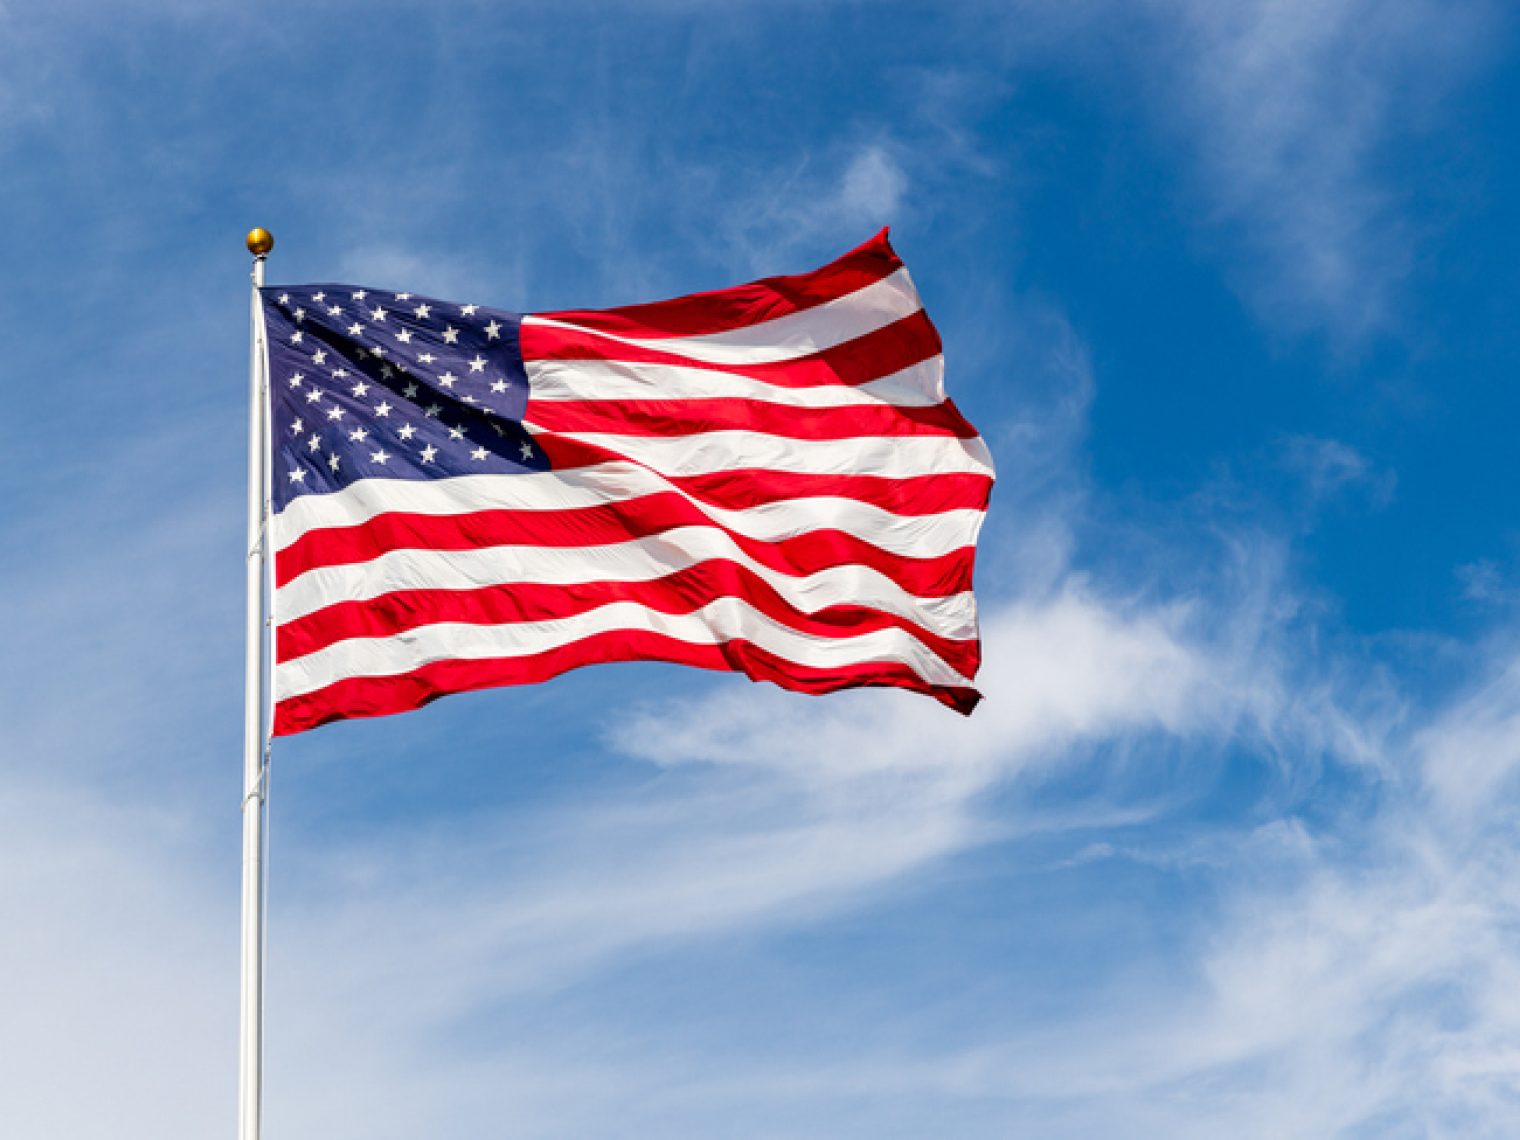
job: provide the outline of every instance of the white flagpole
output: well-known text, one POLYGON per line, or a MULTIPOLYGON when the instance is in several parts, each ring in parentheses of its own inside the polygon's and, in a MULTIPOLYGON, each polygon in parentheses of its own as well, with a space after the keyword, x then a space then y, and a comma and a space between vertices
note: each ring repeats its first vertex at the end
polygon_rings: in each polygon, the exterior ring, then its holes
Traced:
POLYGON ((247 518, 244 770, 242 810, 243 825, 239 1120, 238 1140, 260 1140, 261 1130, 263 1039, 264 849, 268 759, 265 688, 267 665, 265 611, 266 519, 266 392, 267 352, 259 291, 264 283, 265 260, 274 243, 270 233, 257 227, 247 236, 246 245, 253 257, 251 304, 251 345, 248 436, 249 449, 247 518))

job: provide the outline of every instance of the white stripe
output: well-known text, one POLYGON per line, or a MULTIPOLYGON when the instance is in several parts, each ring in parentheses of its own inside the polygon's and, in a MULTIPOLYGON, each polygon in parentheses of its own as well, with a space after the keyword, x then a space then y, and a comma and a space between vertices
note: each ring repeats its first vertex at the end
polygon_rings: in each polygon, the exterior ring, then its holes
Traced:
POLYGON ((692 400, 719 398, 743 398, 792 407, 836 407, 886 405, 905 407, 930 407, 943 402, 943 356, 938 355, 895 373, 858 386, 835 383, 803 388, 784 387, 738 374, 714 370, 656 363, 592 360, 542 360, 525 362, 533 401, 692 400))
MULTIPOLYGON (((390 512, 448 515, 484 510, 570 510, 670 491, 681 494, 708 515, 741 532, 750 533, 744 519, 775 504, 739 510, 721 510, 683 493, 659 473, 634 463, 613 461, 579 468, 507 475, 456 476, 428 481, 379 478, 361 479, 336 492, 298 496, 272 518, 275 549, 284 549, 310 530, 358 525, 390 512)), ((835 522, 852 499, 830 496, 807 496, 779 502, 799 504, 797 510, 806 512, 809 504, 818 504, 820 517, 829 520, 809 526, 801 515, 798 533, 821 526, 838 526, 874 542, 864 524, 835 522)), ((898 477, 946 473, 943 467, 926 471, 869 471, 898 477)), ((897 520, 917 517, 881 511, 882 524, 896 526, 897 520)), ((982 513, 968 510, 941 512, 946 517, 982 513)), ((976 469, 975 474, 990 475, 990 470, 976 469)))
POLYGON ((756 364, 795 359, 845 343, 919 311, 922 304, 905 267, 883 279, 824 304, 753 325, 708 334, 663 338, 623 337, 544 316, 525 315, 523 324, 591 333, 601 339, 642 348, 683 355, 689 359, 715 363, 756 364))
POLYGON ((582 468, 517 474, 456 476, 425 481, 383 478, 361 479, 336 492, 298 496, 273 518, 276 548, 281 550, 310 530, 358 525, 386 512, 449 515, 485 510, 562 510, 582 508, 674 489, 669 482, 645 468, 628 463, 611 462, 582 468))
MULTIPOLYGON (((570 510, 600 506, 670 489, 668 483, 633 467, 634 477, 576 484, 568 480, 535 483, 538 496, 528 502, 520 487, 529 477, 509 475, 464 476, 430 483, 374 479, 361 481, 326 498, 348 505, 343 514, 324 510, 321 524, 299 525, 294 511, 287 509, 274 519, 274 542, 278 552, 314 528, 358 526, 391 511, 443 518, 491 510, 570 510)), ((779 501, 736 510, 716 508, 682 496, 715 525, 748 538, 773 542, 820 530, 835 530, 850 534, 886 552, 906 557, 933 558, 970 545, 985 512, 968 507, 920 516, 897 515, 875 505, 844 497, 824 496, 779 501)), ((604 473, 604 469, 582 469, 565 475, 604 473)))
POLYGON ((617 630, 641 630, 659 633, 695 645, 711 645, 741 638, 794 663, 824 669, 870 662, 904 662, 930 684, 967 687, 971 683, 911 635, 899 629, 880 630, 845 638, 822 638, 800 633, 772 620, 739 598, 723 598, 689 614, 668 615, 631 602, 618 602, 569 618, 494 626, 442 623, 385 638, 347 640, 274 668, 275 698, 283 701, 349 678, 400 675, 437 661, 522 657, 561 647, 594 634, 617 630))
POLYGON ((639 436, 592 432, 547 432, 526 418, 523 425, 534 435, 553 435, 595 446, 672 478, 745 469, 763 469, 794 474, 841 475, 873 475, 897 478, 956 473, 992 476, 991 454, 980 437, 965 439, 949 436, 866 436, 819 440, 800 440, 751 431, 722 430, 675 437, 639 436))
POLYGON ((276 590, 273 605, 274 620, 281 625, 340 602, 368 601, 396 591, 414 589, 463 591, 512 584, 569 585, 587 582, 648 582, 716 558, 745 566, 773 588, 791 607, 808 614, 836 605, 860 605, 895 614, 951 639, 975 636, 975 604, 970 591, 929 598, 914 597, 881 571, 859 564, 830 567, 808 575, 789 575, 764 566, 741 550, 731 537, 709 527, 687 527, 620 543, 579 547, 505 545, 458 551, 395 549, 368 561, 315 568, 276 590))

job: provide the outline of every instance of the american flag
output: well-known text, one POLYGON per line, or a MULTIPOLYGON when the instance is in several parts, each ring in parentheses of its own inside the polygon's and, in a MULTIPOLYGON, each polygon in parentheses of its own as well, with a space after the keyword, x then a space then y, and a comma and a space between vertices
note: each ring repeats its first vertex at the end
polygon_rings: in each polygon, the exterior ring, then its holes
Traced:
POLYGON ((521 314, 338 283, 265 288, 262 293, 270 398, 275 735, 294 734, 331 720, 403 712, 447 693, 544 680, 584 664, 644 659, 735 671, 805 693, 876 684, 918 690, 969 714, 980 655, 972 580, 974 545, 994 479, 986 445, 943 393, 941 342, 885 232, 818 271, 626 309, 521 314))

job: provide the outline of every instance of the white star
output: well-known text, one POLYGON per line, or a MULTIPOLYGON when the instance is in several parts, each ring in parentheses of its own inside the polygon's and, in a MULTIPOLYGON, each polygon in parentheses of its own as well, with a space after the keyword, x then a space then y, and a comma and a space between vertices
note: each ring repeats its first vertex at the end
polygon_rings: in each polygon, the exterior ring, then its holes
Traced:
POLYGON ((499 339, 500 330, 501 328, 500 324, 493 319, 485 328, 488 339, 492 340, 499 339))
POLYGON ((367 294, 365 290, 361 289, 352 293, 352 298, 357 301, 362 301, 366 298, 367 294))
POLYGON ((304 333, 299 329, 291 334, 290 342, 292 345, 301 343, 304 333))
POLYGON ((388 453, 381 448, 372 453, 370 457, 372 463, 385 464, 390 457, 388 453))
POLYGON ((327 353, 325 349, 319 349, 314 354, 313 359, 316 364, 323 364, 327 357, 327 353))
POLYGON ((371 317, 372 321, 379 322, 384 321, 386 314, 382 307, 377 306, 371 313, 371 317))
POLYGON ((408 442, 417 430, 413 425, 405 424, 398 433, 401 439, 408 442))
POLYGON ((472 304, 467 304, 462 306, 461 307, 461 314, 467 316, 474 316, 479 306, 472 304))
POLYGON ((532 445, 528 442, 524 441, 520 446, 521 455, 524 460, 532 459, 534 455, 534 451, 532 445))
POLYGON ((325 292, 319 292, 313 295, 313 299, 315 302, 319 303, 325 300, 325 292))
POLYGON ((402 302, 409 301, 412 295, 408 292, 400 293, 395 295, 395 299, 402 302))
POLYGON ((403 395, 408 398, 415 398, 418 393, 418 386, 414 383, 408 383, 403 390, 403 395))
POLYGON ((430 418, 435 418, 441 410, 441 407, 435 403, 435 404, 429 406, 425 411, 425 417, 430 418))
POLYGON ((291 483, 302 483, 306 475, 306 471, 300 468, 289 471, 289 478, 291 483))
POLYGON ((421 353, 418 358, 421 363, 430 364, 434 361, 435 357, 430 353, 421 353))
POLYGON ((342 419, 345 410, 337 405, 328 410, 327 417, 328 419, 335 422, 342 419))
POLYGON ((341 367, 334 370, 331 375, 335 379, 341 379, 345 377, 349 374, 347 370, 341 367))
POLYGON ((490 389, 493 393, 498 393, 505 392, 509 386, 503 379, 499 379, 491 384, 490 389))
POLYGON ((377 345, 370 349, 371 354, 377 358, 383 357, 387 349, 382 345, 377 345))
POLYGON ((334 473, 338 470, 340 463, 340 457, 335 454, 329 456, 328 462, 330 468, 334 473))
POLYGON ((290 377, 289 386, 292 388, 299 388, 304 378, 304 374, 297 372, 290 377))
POLYGON ((291 427, 292 434, 299 435, 303 432, 304 428, 303 421, 298 418, 292 422, 291 427))
POLYGON ((484 461, 487 457, 489 453, 483 446, 475 448, 471 453, 472 458, 478 461, 484 461))
POLYGON ((363 326, 356 322, 348 327, 348 335, 352 337, 357 337, 363 333, 363 326))
POLYGON ((295 321, 299 324, 305 320, 306 314, 305 310, 301 308, 297 308, 294 312, 293 316, 295 321))
POLYGON ((335 304, 327 309, 329 315, 335 317, 341 315, 341 308, 335 304))
POLYGON ((431 309, 427 304, 419 304, 414 310, 415 317, 420 320, 425 319, 429 316, 431 309))
POLYGON ((458 331, 451 326, 446 328, 443 334, 444 343, 452 345, 456 343, 459 335, 458 331))
POLYGON ((284 306, 288 306, 290 302, 290 297, 288 293, 281 295, 278 301, 279 305, 284 306))
POLYGON ((387 418, 393 407, 383 400, 374 410, 376 417, 381 418, 387 418))
POLYGON ((366 395, 369 389, 369 385, 362 380, 354 385, 350 392, 357 397, 362 397, 366 395))
POLYGON ((432 463, 437 453, 437 449, 431 445, 427 445, 422 449, 421 456, 422 461, 426 463, 432 463))
POLYGON ((464 439, 464 432, 462 428, 456 426, 447 429, 451 439, 456 441, 464 439))
POLYGON ((315 452, 319 450, 321 445, 321 441, 319 436, 314 434, 309 438, 308 448, 310 451, 315 452))
POLYGON ((395 370, 391 364, 387 363, 382 366, 381 371, 382 376, 388 379, 394 376, 395 370))
POLYGON ((465 395, 467 396, 462 397, 462 402, 466 404, 473 405, 478 402, 475 396, 465 395))
POLYGON ((363 441, 369 434, 367 430, 361 427, 355 429, 349 433, 349 437, 350 441, 358 443, 363 441))
POLYGON ((501 424, 496 422, 492 422, 491 425, 496 434, 500 437, 504 437, 506 434, 501 424))
POLYGON ((478 354, 475 358, 469 362, 471 373, 483 372, 487 361, 478 354))
POLYGON ((318 403, 322 398, 322 392, 317 389, 313 389, 308 392, 306 398, 309 403, 318 403))
POLYGON ((413 335, 411 330, 403 329, 397 333, 397 341, 405 345, 409 343, 413 335))
POLYGON ((457 377, 450 372, 446 372, 439 377, 439 382, 447 388, 452 388, 457 380, 457 377))

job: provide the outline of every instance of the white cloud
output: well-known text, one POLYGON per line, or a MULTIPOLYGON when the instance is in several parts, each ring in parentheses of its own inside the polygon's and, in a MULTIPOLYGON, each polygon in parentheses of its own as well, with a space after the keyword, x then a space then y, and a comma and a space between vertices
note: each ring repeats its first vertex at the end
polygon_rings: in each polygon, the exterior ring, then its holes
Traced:
MULTIPOLYGON (((1512 840, 1520 790, 1513 781, 1520 730, 1520 665, 1500 657, 1483 680, 1431 714, 1417 733, 1365 730, 1380 754, 1373 810, 1360 820, 1341 816, 1326 830, 1292 817, 1266 824, 1186 862, 1220 891, 1221 907, 1195 933, 1182 972, 1161 985, 1151 975, 1087 1003, 1085 1013, 956 1052, 910 1058, 876 1056, 865 1067, 933 1094, 1000 1099, 1026 1128, 1054 1136, 1101 1137, 1123 1132, 1180 1137, 1510 1136, 1520 1124, 1512 1090, 1520 1069, 1520 859, 1512 840)), ((1115 858, 1177 863, 1164 853, 1098 844, 1084 849, 1076 864, 1115 858)))
POLYGON ((662 763, 695 762, 738 763, 790 770, 797 779, 845 780, 883 772, 927 774, 936 779, 984 781, 990 772, 1021 769, 1082 740, 1135 731, 1183 731, 1191 722, 1193 701, 1206 684, 1199 654, 1181 634, 1185 610, 1162 609, 1130 614, 1074 587, 1056 597, 1004 606, 983 623, 987 660, 978 681, 988 698, 971 718, 949 720, 933 702, 878 694, 853 694, 824 703, 765 693, 721 696, 704 705, 655 708, 620 731, 615 742, 628 751, 662 763))
POLYGON ((1512 592, 1506 588, 1504 574, 1493 560, 1481 559, 1457 567, 1455 572, 1462 589, 1463 597, 1471 601, 1483 603, 1494 603, 1508 601, 1512 592))
POLYGON ((1417 236, 1411 232, 1402 190, 1381 172, 1388 143, 1410 138, 1444 90, 1468 74, 1484 51, 1488 22, 1483 6, 1454 7, 1425 0, 1391 6, 1371 0, 1264 0, 1222 5, 1205 0, 1153 0, 1158 93, 1163 113, 1196 161, 1206 208, 1205 222, 1234 231, 1248 257, 1239 279, 1251 300, 1269 319, 1295 330, 1323 327, 1351 341, 1387 326, 1393 318, 1399 284, 1413 265, 1417 236))
POLYGON ((905 221, 910 211, 911 178, 898 156, 896 143, 883 136, 842 147, 824 156, 803 153, 784 170, 771 169, 757 174, 750 180, 755 188, 725 202, 721 232, 749 272, 775 272, 777 260, 824 243, 837 246, 840 235, 853 235, 861 241, 885 226, 905 221))
POLYGON ((836 207, 845 220, 866 225, 883 225, 897 216, 908 188, 907 177, 899 164, 880 145, 871 145, 857 152, 845 172, 835 201, 836 207))
POLYGON ((1422 760, 1422 776, 1440 806, 1464 820, 1490 809, 1495 800, 1507 801, 1516 790, 1510 786, 1515 772, 1520 769, 1520 661, 1501 668, 1487 684, 1464 699, 1426 729, 1415 741, 1422 760))
POLYGON ((1395 472, 1378 468, 1361 452, 1343 441, 1305 435, 1296 435, 1283 440, 1282 455, 1285 466, 1302 480, 1311 507, 1316 507, 1353 489, 1362 490, 1375 506, 1386 506, 1393 496, 1397 482, 1395 472))
POLYGON ((39 785, 7 767, 0 805, 0 907, 8 919, 0 928, 0 975, 5 993, 0 1058, 5 1074, 6 1127, 18 1136, 84 1136, 111 1129, 124 1136, 190 1137, 212 1131, 234 1103, 235 1039, 228 1033, 235 1004, 234 896, 216 896, 196 867, 205 866, 185 839, 182 819, 140 802, 115 806, 76 786, 39 785))

